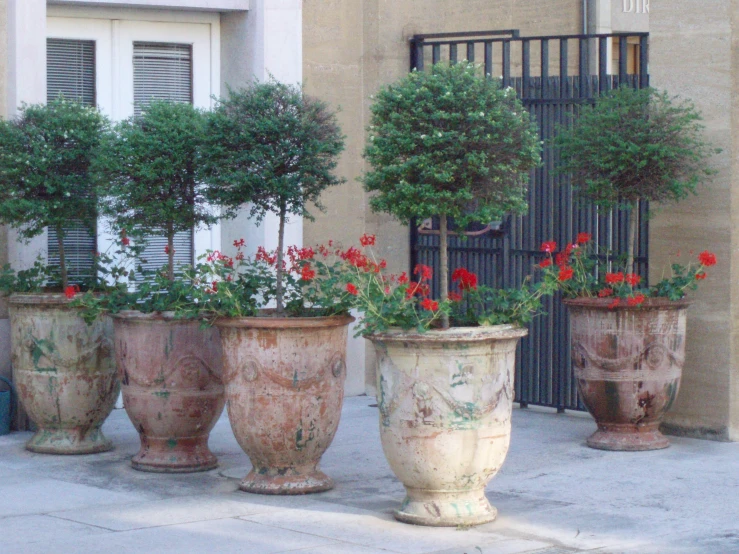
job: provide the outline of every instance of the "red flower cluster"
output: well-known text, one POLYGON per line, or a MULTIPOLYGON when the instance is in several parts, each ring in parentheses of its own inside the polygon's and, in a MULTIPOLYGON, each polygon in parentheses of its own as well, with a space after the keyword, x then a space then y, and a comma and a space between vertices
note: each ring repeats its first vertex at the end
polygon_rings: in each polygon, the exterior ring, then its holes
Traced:
MULTIPOLYGON (((267 252, 263 246, 259 246, 257 249, 256 257, 255 257, 257 261, 264 262, 272 266, 276 265, 277 257, 277 253, 271 253, 267 252)), ((208 261, 212 261, 209 258, 208 261)))
POLYGON ((414 269, 413 274, 418 276, 421 281, 431 280, 433 275, 433 271, 431 267, 422 264, 418 264, 414 269))
POLYGON ((601 298, 609 297, 613 295, 614 292, 612 288, 603 288, 605 289, 601 289, 598 293, 598 296, 601 298))
POLYGON ((626 274, 624 277, 625 282, 631 286, 633 287, 638 285, 641 281, 641 277, 639 275, 631 273, 632 274, 626 274))
POLYGON ((439 303, 436 301, 434 301, 429 298, 425 298, 420 304, 420 306, 424 309, 428 311, 437 311, 439 307, 439 303))
POLYGON ((623 272, 619 272, 617 273, 606 273, 605 278, 605 282, 608 284, 616 284, 624 282, 625 277, 623 272))
POLYGON ((349 282, 346 286, 346 291, 350 294, 355 296, 358 295, 358 291, 357 287, 353 284, 349 282))
POLYGON ((360 239, 360 244, 364 247, 370 246, 374 246, 376 242, 376 236, 374 235, 364 234, 360 239))
POLYGON ((127 236, 127 234, 126 229, 122 229, 121 232, 121 243, 123 247, 130 245, 130 240, 127 236))
POLYGON ((450 301, 455 302, 461 302, 463 298, 462 295, 456 292, 453 291, 448 293, 448 297, 450 301))
POLYGON ((715 254, 708 251, 704 251, 699 254, 698 259, 702 265, 708 267, 716 265, 717 259, 715 254))
POLYGON ((627 305, 630 306, 637 306, 642 304, 646 299, 645 295, 644 295, 640 293, 634 296, 627 299, 627 305))
POLYGON ((464 268, 457 268, 452 274, 452 281, 458 283, 459 289, 465 291, 476 290, 478 285, 478 278, 476 274, 471 272, 464 268))
POLYGON ((71 285, 66 287, 64 291, 65 296, 69 299, 70 299, 74 298, 76 294, 80 292, 80 289, 79 285, 74 284, 76 285, 71 285))
POLYGON ((305 281, 310 281, 314 279, 316 275, 316 271, 312 270, 310 264, 305 263, 301 268, 300 273, 301 279, 305 281))
POLYGON ((245 239, 241 238, 243 239, 238 240, 234 240, 233 245, 234 247, 239 248, 244 247, 245 245, 245 239))
POLYGON ((542 252, 551 253, 555 252, 557 248, 557 243, 554 241, 547 241, 549 242, 544 242, 541 246, 541 250, 542 252))
POLYGON ((564 266, 566 267, 561 267, 560 272, 559 270, 558 280, 562 282, 572 279, 574 272, 573 268, 568 266, 564 266))
POLYGON ((587 233, 582 232, 577 235, 577 239, 576 240, 577 244, 584 244, 588 243, 592 239, 592 235, 589 233, 587 233))
POLYGON ((206 259, 208 263, 212 263, 218 261, 223 261, 227 267, 233 267, 234 261, 233 259, 217 250, 212 252, 208 255, 206 259))

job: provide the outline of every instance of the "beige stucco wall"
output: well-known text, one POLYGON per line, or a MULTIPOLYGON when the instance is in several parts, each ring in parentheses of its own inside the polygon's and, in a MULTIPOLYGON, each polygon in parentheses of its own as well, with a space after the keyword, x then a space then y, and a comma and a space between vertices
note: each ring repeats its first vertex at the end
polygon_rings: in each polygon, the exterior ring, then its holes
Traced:
POLYGON ((736 97, 738 71, 736 51, 738 37, 735 25, 739 16, 739 2, 704 2, 700 0, 671 0, 651 3, 651 38, 650 69, 652 85, 692 100, 704 114, 707 139, 724 150, 712 160, 719 173, 710 185, 701 188, 698 196, 664 209, 651 223, 651 277, 655 281, 679 249, 684 262, 687 255, 709 249, 717 254, 719 262, 698 292, 690 295, 694 301, 689 311, 687 353, 682 388, 676 405, 668 416, 668 429, 674 432, 719 439, 739 439, 739 389, 737 385, 739 284, 736 274, 739 264, 737 217, 739 213, 739 171, 737 146, 732 137, 739 124, 736 97))
MULTIPOLYGON (((304 0, 304 68, 304 80, 306 91, 340 108, 339 119, 347 138, 346 149, 337 172, 347 179, 347 184, 326 192, 322 199, 327 213, 316 213, 316 221, 304 225, 304 243, 311 245, 332 239, 354 245, 363 232, 377 234, 380 256, 386 257, 393 272, 407 270, 409 263, 409 232, 389 215, 372 213, 368 207, 366 194, 357 179, 365 169, 362 157, 371 96, 382 86, 401 78, 409 69, 409 38, 415 34, 488 30, 517 28, 523 35, 578 34, 582 28, 581 0, 533 0, 526 2, 511 0, 384 0, 304 0)), ((367 391, 372 391, 374 383, 373 371, 367 371, 367 391)), ((375 367, 368 348, 367 368, 375 367)), ((552 66, 558 61, 554 52, 552 66)))

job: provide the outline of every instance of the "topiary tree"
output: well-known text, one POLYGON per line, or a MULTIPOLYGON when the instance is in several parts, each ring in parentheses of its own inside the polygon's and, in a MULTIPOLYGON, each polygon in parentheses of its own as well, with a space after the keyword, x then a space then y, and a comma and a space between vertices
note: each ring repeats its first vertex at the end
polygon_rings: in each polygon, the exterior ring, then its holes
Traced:
POLYGON ((676 202, 695 192, 698 184, 716 172, 705 163, 713 151, 705 142, 702 135, 701 115, 689 101, 678 102, 667 94, 650 88, 639 90, 622 86, 599 98, 593 106, 584 106, 570 128, 562 129, 554 142, 560 149, 562 161, 560 171, 572 173, 572 182, 580 196, 605 209, 624 207, 632 211, 628 233, 627 271, 631 271, 633 266, 638 220, 636 213, 639 201, 676 202))
POLYGON ((222 208, 226 217, 235 216, 239 208, 250 202, 250 215, 260 222, 270 212, 279 217, 276 271, 276 316, 284 315, 283 288, 283 265, 285 224, 290 213, 312 219, 306 207, 309 202, 321 209, 319 197, 327 187, 345 182, 332 174, 344 145, 344 139, 335 116, 324 103, 304 95, 300 87, 269 80, 228 94, 208 117, 204 155, 204 168, 209 184, 208 194, 211 201, 222 208))
MULTIPOLYGON (((373 168, 363 178, 367 191, 379 193, 370 200, 372 210, 390 213, 407 225, 411 220, 438 217, 440 222, 440 275, 442 299, 447 300, 449 287, 448 264, 448 222, 451 217, 460 228, 472 222, 486 223, 499 219, 506 213, 519 213, 527 210, 526 195, 529 170, 538 164, 540 148, 537 129, 512 88, 502 90, 497 81, 480 76, 476 65, 465 62, 452 65, 438 64, 429 72, 415 72, 379 92, 373 105, 365 157, 373 168)), ((442 324, 448 329, 449 322, 446 316, 442 324)))
POLYGON ((102 144, 95 168, 102 196, 106 198, 105 213, 112 218, 113 227, 145 241, 146 235, 165 234, 167 241, 167 279, 174 282, 174 237, 177 232, 189 231, 201 224, 210 225, 218 220, 207 203, 199 170, 201 147, 205 130, 204 113, 189 104, 155 101, 146 107, 141 116, 130 118, 119 123, 102 144))
POLYGON ((17 118, 0 122, 0 222, 17 229, 20 237, 27 240, 39 235, 48 227, 56 229, 59 252, 59 267, 62 287, 66 289, 69 283, 64 244, 66 229, 71 221, 77 221, 93 234, 97 215, 97 203, 90 171, 91 161, 106 124, 105 119, 96 109, 60 98, 45 105, 23 105, 17 118))

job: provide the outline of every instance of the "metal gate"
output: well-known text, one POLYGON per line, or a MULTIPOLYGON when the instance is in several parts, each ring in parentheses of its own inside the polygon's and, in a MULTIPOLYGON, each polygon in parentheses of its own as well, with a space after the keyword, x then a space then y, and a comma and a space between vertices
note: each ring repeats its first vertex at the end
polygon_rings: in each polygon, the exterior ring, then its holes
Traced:
MULTIPOLYGON (((559 161, 557 151, 550 144, 558 129, 577 117, 580 106, 593 102, 602 93, 624 84, 639 88, 648 86, 648 33, 521 37, 516 30, 477 33, 416 35, 411 41, 411 69, 423 70, 427 64, 464 59, 480 62, 487 76, 500 79, 503 87, 513 87, 538 124, 543 145, 541 166, 531 173, 528 196, 529 212, 522 216, 510 216, 501 222, 467 229, 467 239, 451 236, 449 247, 450 271, 460 266, 476 272, 481 282, 492 287, 518 287, 527 275, 535 274, 534 266, 544 259, 539 247, 545 240, 556 240, 559 245, 571 242, 578 232, 590 232, 599 249, 619 254, 627 251, 627 232, 631 215, 628 211, 603 211, 574 199, 569 177, 553 172, 559 161)), ((516 398, 523 408, 529 404, 565 409, 583 410, 571 367, 569 325, 567 314, 559 297, 545 301, 546 314, 535 319, 529 327, 529 336, 521 341, 518 350, 515 384, 516 398)), ((438 222, 426 221, 411 225, 411 268, 421 263, 439 268, 438 222)), ((639 228, 635 260, 639 274, 647 276, 648 238, 647 205, 639 208, 639 228)), ((433 292, 439 294, 438 279, 433 292)))

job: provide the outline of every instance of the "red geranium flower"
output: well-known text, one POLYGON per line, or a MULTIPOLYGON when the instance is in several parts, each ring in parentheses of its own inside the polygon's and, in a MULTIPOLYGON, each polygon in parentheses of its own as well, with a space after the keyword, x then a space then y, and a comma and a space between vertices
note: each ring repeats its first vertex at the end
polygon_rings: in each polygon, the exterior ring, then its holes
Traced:
POLYGON ((405 284, 409 282, 409 279, 405 271, 398 277, 398 283, 401 284, 405 284))
POLYGON ((617 273, 606 273, 605 280, 607 284, 615 284, 620 283, 624 281, 624 275, 622 271, 617 273))
POLYGON ((707 276, 708 275, 704 272, 700 272, 695 275, 696 280, 702 280, 706 278, 707 276))
POLYGON ((615 298, 609 305, 609 309, 612 309, 620 305, 621 299, 619 298, 615 298))
POLYGON ((241 238, 243 239, 238 240, 234 240, 234 244, 233 242, 234 247, 239 248, 245 246, 245 239, 241 238))
POLYGON ((577 239, 576 240, 577 244, 583 244, 588 243, 592 239, 592 235, 590 233, 586 233, 582 232, 577 235, 577 239))
POLYGON ((555 262, 558 267, 563 268, 567 265, 571 253, 565 250, 555 255, 555 262))
POLYGON ((708 267, 716 265, 717 261, 716 255, 708 251, 704 251, 699 254, 698 259, 702 265, 708 267))
POLYGON ((420 275, 421 282, 422 281, 428 280, 432 279, 433 273, 432 268, 428 266, 422 264, 418 264, 413 271, 414 275, 420 275))
POLYGON ((569 267, 562 267, 560 270, 558 277, 558 280, 562 282, 572 279, 574 272, 573 268, 569 267))
POLYGON ((477 290, 478 278, 476 274, 471 272, 464 268, 457 268, 452 274, 452 282, 458 282, 458 287, 462 290, 477 290))
POLYGON ((363 247, 375 245, 376 241, 376 236, 374 235, 364 234, 360 239, 360 243, 363 247))
POLYGON ((539 267, 544 268, 550 267, 552 264, 552 260, 548 258, 539 263, 539 267))
POLYGON ((461 302, 463 297, 462 296, 462 295, 456 292, 449 292, 448 297, 450 301, 455 302, 461 302))
POLYGON ((630 306, 637 306, 641 304, 645 301, 646 297, 642 294, 638 294, 634 296, 627 299, 627 304, 630 306))
POLYGON ((599 297, 603 298, 612 296, 614 291, 610 288, 604 288, 599 291, 598 294, 599 297))
POLYGON ((65 288, 64 292, 65 296, 69 299, 71 299, 75 297, 76 293, 80 292, 80 288, 79 285, 70 285, 65 288))
POLYGON ((346 290, 349 294, 354 295, 358 295, 358 291, 357 287, 353 284, 349 282, 346 286, 346 290))
POLYGON ((553 253, 557 248, 557 243, 554 241, 547 241, 549 242, 544 242, 541 246, 541 251, 544 252, 549 253, 553 253))
POLYGON ((302 280, 306 281, 310 281, 314 279, 316 275, 316 271, 312 270, 309 264, 306 264, 302 266, 300 275, 302 280))
POLYGON ((624 279, 629 285, 633 286, 632 287, 637 285, 641 282, 641 278, 639 275, 635 274, 631 273, 633 274, 625 274, 624 279))
POLYGON ((429 298, 425 298, 420 304, 423 309, 430 311, 437 311, 439 307, 438 301, 434 301, 429 298))

